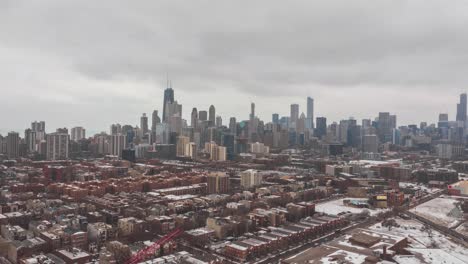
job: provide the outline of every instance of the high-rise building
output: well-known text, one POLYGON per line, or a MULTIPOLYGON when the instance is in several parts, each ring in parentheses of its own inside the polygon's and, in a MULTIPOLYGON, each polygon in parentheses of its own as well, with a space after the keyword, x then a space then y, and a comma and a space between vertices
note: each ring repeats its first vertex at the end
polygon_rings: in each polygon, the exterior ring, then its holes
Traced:
POLYGON ((110 134, 113 135, 119 134, 122 133, 122 128, 120 124, 112 124, 110 127, 110 134))
POLYGON ((262 181, 262 175, 255 170, 251 169, 241 172, 241 186, 247 189, 256 186, 261 185, 262 181))
POLYGON ((210 105, 209 110, 209 118, 210 126, 215 126, 216 118, 215 107, 212 105, 210 105))
POLYGON ((209 194, 218 193, 228 193, 229 191, 229 177, 226 173, 222 172, 213 172, 208 175, 207 179, 208 191, 209 194))
POLYGON ((47 149, 46 156, 47 160, 64 160, 68 159, 69 151, 69 135, 65 133, 61 133, 57 132, 55 133, 47 134, 46 137, 47 149))
POLYGON ((167 104, 175 102, 174 101, 174 91, 172 88, 168 87, 164 92, 163 110, 163 121, 166 122, 167 122, 167 118, 168 116, 166 112, 167 110, 167 104))
POLYGON ((460 103, 457 104, 457 110, 456 117, 456 121, 460 121, 465 122, 467 119, 467 95, 466 93, 462 93, 460 96, 460 103))
POLYGON ((176 155, 177 157, 181 157, 185 156, 185 153, 186 145, 190 143, 190 138, 185 136, 179 136, 177 137, 176 150, 176 155))
POLYGON ((221 127, 222 125, 222 117, 221 116, 217 116, 216 119, 216 127, 221 127))
POLYGON ((161 121, 161 120, 158 114, 158 110, 154 110, 152 114, 152 122, 151 131, 154 132, 156 131, 156 125, 162 122, 161 121))
POLYGON ((231 117, 230 120, 229 125, 229 129, 231 134, 236 135, 237 133, 237 124, 236 119, 235 117, 231 117))
POLYGON ((446 113, 440 113, 439 116, 438 124, 438 128, 447 128, 449 127, 448 122, 448 114, 446 113))
POLYGON ((299 118, 299 105, 297 104, 291 104, 290 109, 290 128, 294 128, 295 130, 297 122, 299 118))
POLYGON ((272 123, 274 124, 278 124, 279 122, 279 114, 275 113, 273 114, 272 115, 272 123))
POLYGON ((251 112, 249 118, 249 120, 253 120, 255 117, 255 104, 253 101, 251 104, 251 112))
POLYGON ((380 112, 379 114, 377 127, 378 135, 380 142, 384 143, 393 141, 392 140, 392 129, 396 128, 396 116, 394 115, 390 115, 390 113, 386 112, 380 112))
POLYGON ((31 127, 32 131, 39 132, 45 132, 45 121, 35 121, 31 123, 31 127))
POLYGON ((208 112, 204 110, 200 110, 198 116, 200 121, 207 121, 208 119, 208 112))
POLYGON ((115 134, 117 135, 112 135, 110 136, 109 145, 109 154, 115 156, 121 157, 122 156, 122 152, 126 147, 126 143, 127 143, 126 139, 126 135, 120 134, 115 134))
POLYGON ((316 119, 316 123, 315 136, 319 138, 326 136, 327 132, 327 119, 324 117, 317 117, 316 119))
POLYGON ((140 127, 142 131, 142 134, 145 135, 149 132, 148 119, 148 118, 146 114, 147 113, 143 113, 140 119, 140 127))
POLYGON ((27 148, 28 153, 35 152, 37 148, 36 147, 37 137, 36 139, 37 132, 32 130, 33 129, 26 129, 25 132, 25 141, 27 148))
POLYGON ((7 142, 6 147, 7 157, 10 159, 15 159, 19 157, 19 144, 20 140, 19 135, 17 132, 9 132, 7 136, 7 142))
POLYGON ((86 138, 85 129, 82 127, 75 127, 71 129, 71 140, 76 142, 81 140, 85 138, 86 138))
POLYGON ((197 108, 193 108, 191 115, 191 124, 192 128, 197 129, 198 127, 198 112, 197 108))
POLYGON ((310 97, 307 97, 307 115, 306 128, 309 129, 313 129, 314 127, 314 99, 310 97))
POLYGON ((364 135, 362 139, 362 144, 363 152, 368 153, 378 153, 378 139, 377 135, 364 135))

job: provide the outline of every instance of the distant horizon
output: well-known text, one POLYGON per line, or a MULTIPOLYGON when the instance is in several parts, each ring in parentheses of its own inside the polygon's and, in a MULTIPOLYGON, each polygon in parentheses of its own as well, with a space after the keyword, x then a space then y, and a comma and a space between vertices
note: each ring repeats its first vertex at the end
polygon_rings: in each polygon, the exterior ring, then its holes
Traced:
MULTIPOLYGON (((111 125, 113 124, 130 125, 134 127, 139 126, 140 118, 143 113, 146 113, 148 117, 148 122, 151 127, 151 115, 153 110, 158 110, 158 114, 162 119, 162 106, 161 108, 150 110, 152 111, 143 112, 139 115, 135 117, 135 123, 119 121, 110 122, 101 129, 96 128, 78 124, 72 125, 51 126, 47 119, 34 119, 25 123, 25 127, 21 129, 12 129, 0 127, 0 135, 4 135, 10 132, 17 132, 21 134, 24 133, 24 130, 30 128, 31 123, 35 121, 45 121, 46 125, 46 132, 53 132, 58 128, 62 128, 64 127, 68 129, 81 126, 86 130, 86 137, 104 132, 108 133, 111 125)), ((330 120, 326 115, 317 115, 317 110, 315 106, 317 102, 315 98, 311 96, 305 96, 304 102, 308 97, 312 97, 314 100, 314 124, 317 117, 327 117, 327 125, 331 124, 334 122, 338 123, 342 120, 346 120, 350 118, 353 118, 358 121, 358 126, 363 119, 370 119, 373 121, 377 118, 379 112, 388 112, 397 115, 397 127, 411 125, 420 125, 421 122, 427 122, 428 125, 437 124, 438 120, 439 114, 448 114, 449 118, 449 121, 455 121, 455 113, 451 114, 444 112, 436 113, 434 117, 435 121, 430 121, 422 120, 414 122, 404 123, 400 121, 400 117, 397 112, 387 111, 380 111, 371 116, 359 118, 352 115, 334 120, 330 120), (452 115, 453 119, 450 119, 452 115)), ((182 104, 183 108, 183 119, 187 120, 187 123, 190 127, 190 115, 193 107, 187 109, 183 102, 177 100, 177 92, 175 88, 175 100, 182 104)), ((282 114, 277 112, 272 112, 268 119, 259 118, 266 123, 272 122, 271 114, 278 113, 280 117, 287 116, 289 117, 289 113, 282 114)), ((303 113, 306 114, 306 103, 301 104, 299 103, 299 114, 303 113)), ((222 117, 223 121, 223 125, 228 126, 229 122, 229 118, 234 116, 230 116, 226 117, 222 117)), ((243 119, 236 116, 237 122, 248 120, 248 113, 243 119)), ((258 111, 258 107, 256 103, 256 114, 257 118, 262 113, 258 111)), ((205 108, 197 108, 198 111, 203 110, 208 111, 209 105, 205 108)), ((218 109, 215 104, 216 114, 218 116, 218 109)), ((456 107, 457 101, 453 102, 455 108, 456 107)), ((288 110, 292 103, 287 105, 288 110)), ((261 116, 267 116, 269 115, 262 114, 261 116)), ((248 104, 250 110, 250 101, 248 104)))

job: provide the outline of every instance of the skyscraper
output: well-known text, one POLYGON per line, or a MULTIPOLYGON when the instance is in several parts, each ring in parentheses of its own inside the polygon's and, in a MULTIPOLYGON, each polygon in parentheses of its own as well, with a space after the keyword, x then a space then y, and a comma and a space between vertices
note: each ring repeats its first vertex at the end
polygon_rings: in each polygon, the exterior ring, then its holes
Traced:
POLYGON ((209 118, 210 126, 215 126, 216 117, 215 112, 215 107, 212 105, 210 105, 209 110, 209 118))
POLYGON ((47 155, 46 153, 47 160, 64 160, 68 159, 69 149, 69 135, 65 133, 61 133, 57 132, 55 133, 47 134, 46 138, 47 148, 47 155))
POLYGON ((230 133, 233 133, 231 134, 236 135, 237 131, 237 124, 236 119, 235 117, 231 117, 230 119, 229 126, 230 133))
POLYGON ((253 120, 255 117, 255 104, 253 101, 251 104, 251 112, 249 118, 251 120, 253 120))
POLYGON ((81 140, 85 138, 86 137, 85 133, 85 129, 82 127, 75 127, 71 129, 71 140, 76 142, 81 140))
POLYGON ((299 118, 299 105, 297 104, 291 104, 290 108, 290 128, 295 128, 298 120, 299 118))
POLYGON ((9 132, 7 136, 7 145, 6 143, 7 157, 10 159, 14 159, 19 157, 19 134, 16 132, 9 132))
POLYGON ((311 129, 315 128, 314 127, 314 99, 310 97, 307 97, 307 115, 306 128, 311 129))
POLYGON ((279 114, 275 113, 273 114, 272 115, 272 123, 274 124, 278 124, 279 122, 279 114))
POLYGON ((191 124, 192 128, 197 129, 198 125, 198 112, 197 108, 193 108, 191 115, 191 124))
POLYGON ((38 132, 31 130, 33 129, 26 129, 25 132, 25 142, 27 147, 27 151, 30 153, 35 151, 36 149, 36 143, 37 139, 36 138, 36 133, 38 132))
POLYGON ((154 133, 156 130, 156 125, 161 122, 161 120, 159 116, 158 115, 158 110, 154 110, 152 114, 152 124, 151 131, 154 133))
POLYGON ((198 116, 200 121, 207 121, 208 119, 208 115, 207 111, 203 110, 200 110, 198 116))
POLYGON ((364 135, 363 137, 362 144, 363 152, 368 153, 378 153, 378 139, 377 135, 373 135, 364 135))
POLYGON ((321 138, 327 134, 327 119, 324 117, 317 117, 316 120, 316 125, 315 136, 319 138, 321 138))
POLYGON ((32 131, 39 132, 45 132, 45 121, 35 121, 31 123, 31 127, 32 131))
POLYGON ((216 116, 216 127, 221 127, 222 125, 222 117, 220 116, 216 116))
POLYGON ((460 96, 460 102, 461 103, 457 104, 457 108, 456 121, 463 121, 463 122, 467 120, 467 95, 466 93, 462 93, 460 96))
POLYGON ((380 142, 384 143, 387 142, 391 142, 392 140, 392 129, 396 127, 396 115, 390 115, 390 113, 386 112, 381 112, 379 113, 378 122, 378 127, 377 125, 378 131, 378 135, 380 142))
POLYGON ((112 155, 120 157, 122 156, 122 149, 123 151, 126 147, 126 135, 118 134, 114 135, 112 135, 110 136, 109 145, 109 149, 110 155, 112 155))
POLYGON ((143 113, 140 119, 140 127, 142 131, 142 134, 145 135, 149 132, 148 122, 148 118, 146 114, 147 113, 143 113))
POLYGON ((167 112, 166 105, 169 103, 173 103, 174 101, 174 92, 172 88, 168 87, 164 92, 163 110, 163 121, 166 122, 167 122, 167 115, 166 110, 167 112))

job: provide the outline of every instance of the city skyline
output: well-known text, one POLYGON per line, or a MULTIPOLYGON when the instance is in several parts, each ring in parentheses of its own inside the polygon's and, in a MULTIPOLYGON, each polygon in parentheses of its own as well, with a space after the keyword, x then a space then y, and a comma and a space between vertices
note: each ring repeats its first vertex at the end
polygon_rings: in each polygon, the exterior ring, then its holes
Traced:
MULTIPOLYGON (((46 1, 36 6, 18 1, 6 1, 0 10, 0 55, 7 61, 0 70, 3 94, 0 100, 0 112, 15 111, 14 118, 2 114, 0 130, 3 134, 10 130, 22 130, 30 120, 46 120, 53 127, 83 126, 98 131, 105 129, 108 123, 118 122, 136 125, 142 112, 149 114, 155 109, 162 113, 162 95, 166 85, 166 73, 170 75, 180 104, 207 110, 212 103, 225 121, 232 115, 239 119, 248 118, 250 101, 256 103, 259 117, 266 121, 274 111, 286 116, 290 104, 298 102, 302 113, 305 108, 304 98, 311 95, 316 101, 316 116, 324 116, 335 121, 352 116, 358 119, 372 117, 380 111, 389 111, 399 116, 400 123, 436 122, 439 113, 448 113, 451 120, 456 113, 453 106, 456 96, 465 90, 466 80, 465 50, 468 42, 463 33, 468 20, 460 11, 464 6, 432 2, 423 4, 364 1, 353 3, 342 2, 338 12, 334 3, 318 2, 311 4, 290 2, 287 11, 278 3, 256 3, 249 7, 249 12, 239 3, 188 3, 184 6, 169 2, 157 3, 148 2, 130 6, 102 1, 92 4, 94 9, 85 8, 83 4, 64 4, 59 1, 46 1), (64 23, 64 17, 74 18, 64 23)), ((184 111, 184 118, 189 120, 191 111, 184 111)))
MULTIPOLYGON (((321 115, 319 110, 316 109, 317 99, 310 95, 302 99, 305 102, 285 104, 283 108, 287 110, 268 113, 261 111, 255 111, 256 116, 261 120, 267 123, 271 122, 271 114, 279 114, 279 117, 286 116, 290 116, 291 105, 299 105, 299 117, 303 112, 307 117, 307 101, 310 97, 313 102, 313 114, 314 118, 313 123, 317 117, 326 117, 330 125, 334 122, 338 123, 342 120, 353 118, 358 121, 365 119, 369 119, 373 120, 378 117, 379 112, 390 112, 395 114, 398 118, 397 126, 402 125, 409 125, 413 124, 418 125, 422 122, 426 122, 429 124, 433 124, 437 125, 439 114, 448 114, 449 121, 456 121, 458 104, 456 100, 461 100, 456 98, 454 102, 450 102, 455 111, 437 112, 433 118, 434 122, 422 120, 406 123, 400 120, 405 120, 404 116, 398 115, 398 111, 393 111, 385 109, 376 112, 367 116, 358 117, 350 112, 350 115, 339 118, 335 120, 326 115, 321 115)), ((17 132, 22 131, 29 127, 29 123, 35 120, 45 120, 48 124, 48 128, 54 130, 57 128, 65 127, 70 129, 74 127, 81 126, 86 128, 90 136, 102 132, 108 132, 110 124, 118 123, 122 125, 126 124, 140 127, 142 113, 150 116, 154 110, 158 111, 161 121, 163 121, 163 102, 160 106, 151 110, 138 112, 132 121, 126 122, 122 120, 115 120, 103 121, 104 123, 100 125, 101 128, 87 126, 82 124, 87 123, 77 123, 70 121, 61 124, 54 125, 54 122, 48 121, 47 117, 41 118, 31 118, 25 121, 23 128, 12 129, 10 128, 0 127, 0 135, 13 131, 17 132)), ((225 126, 228 126, 230 117, 235 117, 238 121, 249 120, 250 116, 250 104, 254 103, 258 105, 255 101, 248 102, 248 115, 242 116, 226 114, 221 108, 225 105, 220 105, 219 108, 215 105, 211 104, 206 107, 193 107, 185 104, 179 100, 180 104, 185 105, 182 118, 186 120, 188 125, 191 126, 191 118, 192 108, 196 108, 200 111, 208 111, 211 105, 216 106, 216 116, 221 116, 225 126)), ((177 89, 170 87, 163 88, 161 99, 164 99, 164 95, 169 88, 173 101, 178 101, 177 89)), ((151 123, 151 119, 147 121, 151 123)), ((320 107, 320 102, 317 103, 320 107)))

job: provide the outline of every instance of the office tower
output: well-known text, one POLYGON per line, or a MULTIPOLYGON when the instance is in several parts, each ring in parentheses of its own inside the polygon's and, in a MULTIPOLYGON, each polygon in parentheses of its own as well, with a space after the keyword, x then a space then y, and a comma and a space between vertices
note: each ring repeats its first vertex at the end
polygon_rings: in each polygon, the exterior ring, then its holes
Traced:
POLYGON ((222 172, 212 172, 208 175, 207 179, 208 191, 209 194, 218 193, 228 193, 229 191, 229 177, 226 173, 222 172))
POLYGON ((37 137, 36 139, 37 132, 32 130, 33 129, 26 129, 25 132, 25 143, 27 147, 27 151, 30 153, 36 151, 36 145, 37 137))
POLYGON ((230 133, 232 133, 234 135, 238 134, 237 133, 237 124, 236 119, 235 117, 231 117, 230 119, 229 126, 230 133))
POLYGON ((392 129, 396 127, 396 117, 395 115, 391 115, 387 112, 380 112, 379 114, 377 128, 379 140, 381 143, 391 142, 392 138, 392 129))
POLYGON ((179 136, 177 137, 176 150, 176 155, 177 157, 181 157, 185 156, 186 143, 187 144, 191 143, 190 142, 190 138, 185 136, 179 136))
POLYGON ((221 127, 222 125, 222 117, 221 116, 217 116, 216 119, 216 127, 221 127))
POLYGON ((215 124, 215 107, 212 105, 210 105, 209 110, 209 118, 210 126, 214 126, 215 124))
POLYGON ((191 126, 195 129, 199 128, 198 127, 198 112, 197 108, 193 108, 191 115, 191 126))
POLYGON ((362 139, 362 146, 363 152, 368 153, 378 153, 378 147, 379 143, 377 135, 364 135, 362 139))
POLYGON ((109 137, 104 133, 102 133, 94 136, 94 141, 97 146, 97 154, 104 155, 109 153, 109 137))
POLYGON ((208 115, 207 111, 203 110, 200 110, 198 116, 200 121, 207 121, 208 119, 208 115))
POLYGON ((253 120, 255 117, 255 104, 253 101, 251 104, 251 112, 249 118, 249 120, 253 120))
POLYGON ((327 133, 327 119, 324 117, 317 117, 316 119, 316 123, 315 136, 319 138, 320 138, 324 137, 327 133))
POLYGON ((122 128, 120 124, 112 124, 110 127, 110 134, 113 135, 119 134, 122 133, 122 128))
POLYGON ((297 122, 299 118, 299 105, 297 104, 291 104, 290 109, 290 128, 294 128, 295 129, 297 122))
POLYGON ((151 131, 154 132, 156 131, 156 125, 159 123, 161 123, 161 120, 158 114, 158 110, 154 110, 152 114, 152 124, 151 131))
POLYGON ((179 105, 177 101, 173 101, 175 102, 167 103, 166 108, 166 117, 165 121, 166 123, 170 123, 170 119, 174 116, 177 116, 182 117, 182 106, 180 103, 179 105))
POLYGON ((298 133, 304 133, 306 126, 306 117, 304 113, 301 113, 301 115, 299 119, 297 120, 296 124, 296 128, 295 128, 298 133))
POLYGON ((149 132, 148 118, 146 114, 147 113, 143 113, 140 119, 140 127, 142 131, 142 134, 145 135, 149 132))
POLYGON ((450 121, 448 119, 448 114, 446 113, 440 113, 439 116, 439 120, 437 121, 442 122, 446 122, 450 121))
POLYGON ((272 123, 274 124, 278 124, 279 122, 279 114, 275 113, 273 114, 272 115, 272 123))
POLYGON ((39 132, 45 132, 45 121, 39 121, 41 122, 35 121, 31 123, 31 127, 32 131, 39 132))
POLYGON ((185 144, 185 150, 184 155, 185 157, 189 157, 193 159, 197 159, 198 154, 198 150, 197 145, 195 142, 190 142, 187 144, 185 144))
POLYGON ((261 185, 262 181, 262 175, 255 170, 251 169, 241 172, 241 186, 244 188, 248 189, 256 186, 261 185))
POLYGON ((19 135, 17 132, 9 132, 6 139, 7 143, 6 146, 6 150, 8 159, 15 159, 19 157, 19 144, 20 140, 19 135))
POLYGON ((167 122, 167 116, 168 116, 166 112, 167 110, 167 104, 175 102, 174 101, 174 92, 172 88, 168 87, 164 92, 163 110, 163 121, 166 122, 167 122))
POLYGON ((47 134, 46 137, 47 149, 46 156, 47 160, 64 160, 68 159, 69 151, 69 135, 65 133, 56 132, 56 133, 47 134))
POLYGON ((86 130, 82 127, 75 127, 71 129, 71 140, 76 142, 86 138, 85 131, 86 130))
POLYGON ((217 161, 226 161, 227 155, 227 151, 226 147, 222 146, 218 146, 215 142, 211 141, 212 142, 206 142, 205 145, 205 152, 209 153, 210 155, 210 160, 217 161))
POLYGON ((307 97, 307 115, 306 128, 309 129, 313 129, 314 127, 314 99, 310 97, 307 97))
POLYGON ((438 124, 438 128, 448 128, 449 124, 448 126, 448 114, 444 113, 440 113, 439 116, 438 124))
POLYGON ((117 135, 112 135, 110 136, 109 145, 109 154, 115 156, 121 157, 122 156, 122 152, 125 148, 126 150, 126 135, 120 134, 115 134, 117 135))
POLYGON ((465 122, 467 119, 467 95, 468 94, 464 93, 460 95, 460 103, 457 104, 457 110, 456 117, 456 121, 461 121, 465 122))

